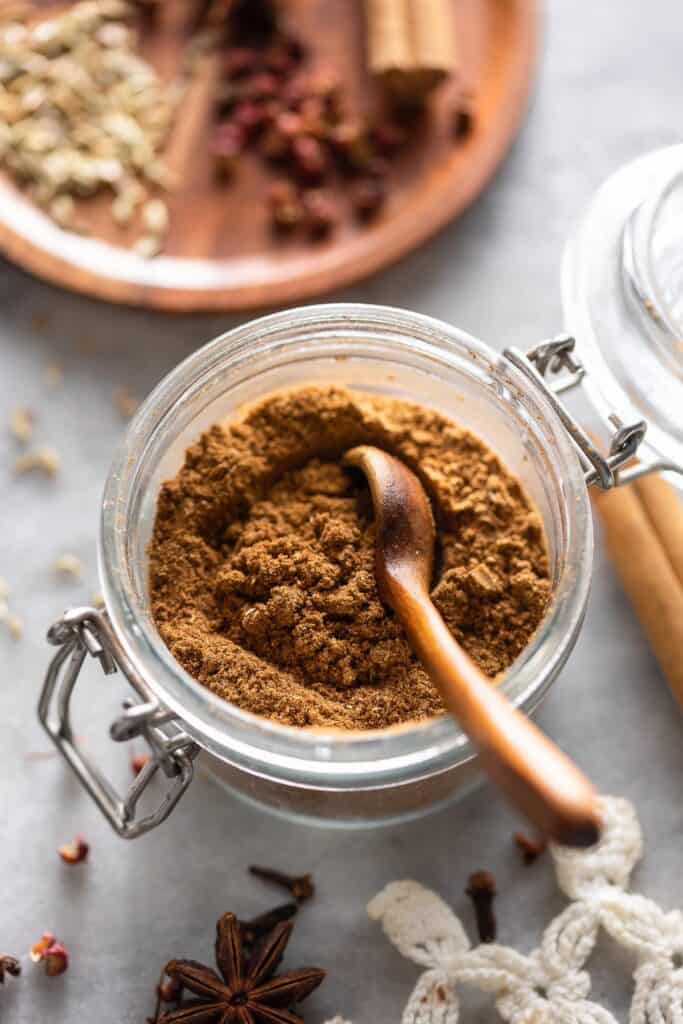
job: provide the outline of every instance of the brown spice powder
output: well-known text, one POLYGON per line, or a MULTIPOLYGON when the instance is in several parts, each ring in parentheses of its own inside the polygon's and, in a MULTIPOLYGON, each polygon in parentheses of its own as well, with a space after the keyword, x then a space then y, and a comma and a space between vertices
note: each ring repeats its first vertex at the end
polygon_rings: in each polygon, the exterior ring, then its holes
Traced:
POLYGON ((542 524, 518 483, 482 441, 429 407, 332 386, 275 393, 246 411, 241 420, 211 427, 187 453, 183 468, 161 490, 150 550, 150 580, 152 615, 167 646, 188 672, 214 692, 239 707, 289 725, 359 729, 380 728, 443 713, 440 698, 410 650, 398 621, 377 596, 373 565, 374 529, 370 494, 361 475, 340 467, 340 455, 358 443, 374 443, 401 458, 421 477, 434 505, 439 546, 433 598, 456 638, 490 677, 503 672, 527 644, 544 612, 549 594, 548 561, 542 524))

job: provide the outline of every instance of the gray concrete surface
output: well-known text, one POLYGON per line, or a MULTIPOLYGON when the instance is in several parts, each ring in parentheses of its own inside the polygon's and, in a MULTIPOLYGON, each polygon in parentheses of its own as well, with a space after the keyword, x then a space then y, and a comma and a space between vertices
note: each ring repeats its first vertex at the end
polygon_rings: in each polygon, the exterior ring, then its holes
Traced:
MULTIPOLYGON (((139 1024, 152 1009, 151 991, 160 964, 171 955, 209 956, 214 918, 228 907, 247 915, 268 904, 272 894, 245 876, 245 864, 262 861, 315 871, 320 897, 304 911, 289 961, 312 960, 330 968, 330 979, 308 1004, 307 1021, 319 1022, 339 1011, 358 1024, 396 1022, 417 975, 365 917, 365 902, 388 880, 412 876, 439 890, 472 925, 463 890, 469 871, 485 865, 498 874, 500 937, 526 951, 536 943, 545 922, 562 907, 547 861, 524 871, 510 845, 513 820, 492 791, 481 791, 456 807, 407 826, 378 832, 337 834, 284 824, 240 804, 199 779, 163 829, 131 845, 118 841, 58 759, 25 760, 25 752, 47 750, 33 710, 48 656, 44 628, 65 605, 82 601, 97 587, 94 556, 100 488, 122 425, 111 405, 112 389, 121 384, 143 395, 186 353, 235 321, 225 317, 173 318, 111 308, 54 289, 5 264, 0 264, 0 421, 17 402, 40 409, 37 438, 60 449, 65 465, 59 480, 11 479, 14 445, 0 431, 0 573, 11 584, 13 609, 26 620, 25 637, 17 643, 0 631, 0 948, 24 955, 43 929, 55 929, 72 950, 72 966, 64 979, 48 980, 30 969, 0 992, 0 1019, 11 1024, 63 1024, 86 1020, 106 1024, 139 1024), (53 559, 67 549, 81 555, 88 569, 83 584, 57 584, 49 572, 53 559), (90 863, 71 870, 58 860, 55 848, 78 830, 93 844, 90 863), (51 361, 65 366, 64 386, 49 392, 43 374, 51 361), (50 323, 40 332, 31 326, 35 314, 46 314, 50 323)), ((399 266, 342 296, 408 306, 455 322, 496 345, 531 342, 560 327, 558 266, 564 238, 593 190, 615 167, 649 149, 680 141, 683 89, 680 52, 681 10, 679 0, 604 0, 588 5, 549 0, 538 87, 526 126, 494 185, 465 217, 399 266)), ((683 749, 680 718, 599 545, 589 614, 575 655, 539 716, 543 726, 590 771, 604 792, 624 794, 637 803, 647 836, 647 857, 636 875, 635 886, 671 908, 683 905, 681 774, 683 749)), ((596 953, 593 994, 625 1019, 631 962, 605 944, 596 953)), ((88 733, 90 708, 85 708, 83 731, 97 754, 108 748, 103 720, 88 733)), ((468 1001, 463 1019, 480 1022, 495 1019, 489 1003, 468 1001)))

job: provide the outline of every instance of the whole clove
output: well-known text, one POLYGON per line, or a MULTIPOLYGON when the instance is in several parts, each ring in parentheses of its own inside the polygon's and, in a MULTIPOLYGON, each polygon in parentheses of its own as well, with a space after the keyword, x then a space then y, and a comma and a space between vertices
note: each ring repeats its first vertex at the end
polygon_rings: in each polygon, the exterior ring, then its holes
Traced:
POLYGON ((0 954, 0 985, 4 984, 5 976, 18 977, 21 973, 21 965, 19 960, 15 957, 8 954, 0 954))
POLYGON ((277 925, 294 917, 298 911, 298 905, 294 903, 287 903, 276 907, 248 921, 240 921, 240 926, 243 942, 246 947, 252 948, 272 931, 277 925))
POLYGON ((465 893, 469 896, 473 903, 479 939, 483 943, 490 943, 495 941, 497 933, 497 924, 494 909, 494 902, 496 891, 495 877, 489 871, 481 870, 470 875, 465 893))
POLYGON ((547 840, 543 838, 533 839, 520 832, 516 832, 513 837, 515 843, 517 847, 521 852, 524 864, 528 866, 534 863, 538 857, 544 853, 547 848, 547 840))
POLYGON ((292 876, 274 869, 257 866, 249 866, 249 873, 264 881, 272 883, 286 889, 298 903, 304 902, 312 897, 316 891, 311 873, 298 876, 292 876))

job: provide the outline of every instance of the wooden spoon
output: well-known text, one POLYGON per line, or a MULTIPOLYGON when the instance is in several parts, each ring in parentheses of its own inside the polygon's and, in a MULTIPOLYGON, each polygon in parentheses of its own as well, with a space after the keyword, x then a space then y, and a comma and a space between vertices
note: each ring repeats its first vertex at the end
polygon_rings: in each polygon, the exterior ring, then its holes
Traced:
POLYGON ((569 846, 584 847, 594 844, 600 836, 601 822, 596 793, 585 775, 525 716, 515 709, 458 645, 429 595, 434 560, 435 528, 430 504, 419 480, 402 462, 374 446, 359 446, 346 453, 343 464, 361 469, 369 481, 376 517, 376 577, 381 598, 395 611, 405 630, 412 647, 441 694, 445 704, 478 749, 483 768, 508 799, 545 836, 569 846))

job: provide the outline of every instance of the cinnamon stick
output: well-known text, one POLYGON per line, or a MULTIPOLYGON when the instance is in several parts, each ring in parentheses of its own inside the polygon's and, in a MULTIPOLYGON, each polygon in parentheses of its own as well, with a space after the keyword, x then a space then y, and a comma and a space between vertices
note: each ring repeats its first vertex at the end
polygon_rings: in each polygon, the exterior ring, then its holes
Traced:
POLYGON ((390 92, 404 100, 419 101, 433 88, 455 71, 457 64, 456 38, 453 20, 452 0, 366 0, 369 65, 373 74, 381 79, 390 92))
POLYGON ((656 533, 681 584, 683 587, 683 503, 680 496, 661 475, 649 475, 638 480, 634 486, 656 533))
MULTIPOLYGON (((657 532, 641 498, 643 480, 639 485, 622 486, 600 494, 593 501, 603 524, 607 549, 623 586, 634 608, 663 673, 676 700, 683 706, 683 586, 665 546, 657 532)), ((648 486, 645 490, 651 514, 656 517, 667 538, 671 532, 670 507, 667 500, 665 513, 658 499, 652 500, 653 493, 660 494, 660 488, 648 486)))

